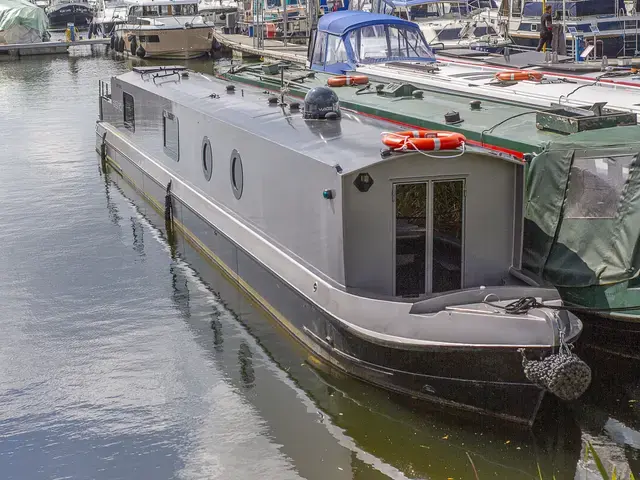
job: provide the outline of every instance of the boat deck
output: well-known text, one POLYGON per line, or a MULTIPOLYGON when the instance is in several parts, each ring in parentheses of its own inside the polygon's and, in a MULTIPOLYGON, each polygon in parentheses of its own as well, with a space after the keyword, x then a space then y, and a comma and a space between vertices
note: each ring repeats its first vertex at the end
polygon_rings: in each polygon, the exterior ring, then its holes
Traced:
MULTIPOLYGON (((536 113, 542 108, 521 106, 512 103, 489 100, 481 100, 479 108, 473 108, 471 102, 478 98, 468 95, 423 90, 423 99, 411 96, 395 97, 384 96, 376 93, 375 84, 393 88, 392 83, 374 82, 367 88, 360 86, 349 86, 334 88, 339 97, 341 106, 374 117, 388 119, 401 125, 396 130, 415 127, 459 132, 465 135, 469 145, 488 147, 522 158, 523 154, 538 152, 549 142, 566 140, 566 135, 546 130, 539 130, 536 125, 536 113), (452 111, 459 112, 461 123, 446 124, 445 114, 452 111)), ((325 85, 330 75, 301 69, 291 66, 284 71, 284 80, 290 94, 302 99, 311 88, 325 85)), ((270 75, 264 72, 261 65, 240 67, 235 73, 230 72, 224 75, 230 80, 250 84, 276 92, 280 90, 280 73, 270 75)), ((640 134, 640 127, 616 127, 634 129, 636 135, 640 134)), ((571 135, 572 140, 580 138, 581 132, 571 135)), ((383 144, 378 140, 381 149, 383 144)))
POLYGON ((298 44, 288 43, 286 46, 282 41, 264 38, 264 49, 256 48, 253 43, 253 38, 246 35, 236 34, 225 34, 216 28, 213 35, 220 44, 245 57, 262 57, 266 59, 277 60, 282 61, 282 60, 304 65, 306 61, 307 46, 298 44))
POLYGON ((58 41, 43 42, 27 44, 0 44, 0 58, 6 57, 13 58, 24 56, 43 55, 68 53, 70 47, 80 47, 96 45, 110 45, 110 38, 94 38, 92 39, 84 39, 72 42, 58 41))

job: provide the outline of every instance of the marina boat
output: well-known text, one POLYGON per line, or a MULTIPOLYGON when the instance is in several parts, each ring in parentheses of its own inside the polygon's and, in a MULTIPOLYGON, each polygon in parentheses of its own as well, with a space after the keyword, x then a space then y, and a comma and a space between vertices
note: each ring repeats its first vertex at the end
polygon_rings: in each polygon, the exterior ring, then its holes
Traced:
POLYGON ((48 26, 48 20, 46 15, 41 8, 25 0, 0 0, 0 44, 17 44, 36 43, 48 40, 50 35, 47 30, 48 26))
POLYGON ((133 0, 128 2, 128 13, 126 23, 116 25, 112 43, 112 47, 119 52, 144 58, 186 59, 199 57, 211 51, 213 42, 213 24, 206 23, 198 12, 198 5, 196 0, 133 0))
POLYGON ((409 82, 422 89, 446 91, 478 99, 489 99, 512 102, 524 106, 548 108, 558 104, 575 107, 593 104, 594 99, 604 102, 611 108, 640 113, 640 91, 634 86, 623 85, 619 82, 607 83, 604 77, 597 82, 587 77, 547 74, 536 71, 518 70, 498 66, 447 60, 436 57, 416 24, 393 16, 350 11, 326 14, 318 22, 317 30, 312 36, 307 64, 313 70, 339 74, 350 72, 367 76, 373 80, 409 82), (378 35, 373 35, 374 27, 378 35))
POLYGON ((199 14, 209 22, 213 23, 217 26, 224 26, 227 24, 226 20, 227 14, 236 14, 238 10, 238 1, 234 0, 199 0, 198 7, 199 14))
POLYGON ((537 48, 539 40, 539 26, 543 5, 551 5, 555 23, 561 24, 566 41, 566 50, 571 57, 575 58, 574 41, 589 42, 594 46, 594 53, 599 57, 616 58, 622 56, 633 56, 640 53, 640 16, 633 6, 630 10, 628 5, 622 1, 579 0, 551 1, 523 1, 503 0, 504 8, 481 11, 478 16, 492 23, 498 31, 508 33, 516 45, 531 49, 537 48), (565 16, 561 15, 564 10, 565 16))
POLYGON ((284 13, 283 2, 286 6, 286 37, 300 37, 306 39, 308 35, 310 22, 307 13, 307 0, 271 0, 251 1, 245 0, 239 4, 239 17, 238 28, 239 32, 254 37, 258 35, 258 29, 263 28, 265 38, 285 37, 284 13), (262 27, 256 25, 263 25, 262 27))
POLYGON ((53 0, 46 10, 50 27, 55 28, 66 28, 69 23, 73 23, 75 27, 79 28, 88 26, 91 22, 93 18, 93 11, 87 0, 53 0))
MULTIPOLYGON (((377 7, 376 13, 383 13, 397 16, 418 23, 429 45, 434 49, 469 49, 497 53, 501 53, 505 47, 512 44, 510 39, 500 34, 489 21, 476 15, 471 18, 473 5, 466 0, 451 1, 431 0, 380 0, 375 3, 377 7)), ((495 7, 495 3, 489 0, 487 8, 495 7)))
MULTIPOLYGON (((381 135, 397 128, 388 122, 344 111, 334 92, 318 83, 304 95, 304 105, 261 87, 218 79, 177 67, 140 67, 100 85, 100 118, 96 128, 96 144, 104 168, 114 171, 141 193, 166 219, 168 228, 179 232, 276 320, 318 360, 336 369, 400 394, 529 425, 533 423, 547 387, 528 367, 561 358, 581 332, 581 321, 561 307, 556 290, 529 287, 518 278, 523 225, 524 163, 497 151, 440 131, 441 137, 424 138, 449 150, 437 152, 382 148, 381 135)), ((574 399, 585 390, 591 378, 587 366, 583 376, 567 376, 574 399)), ((414 96, 422 111, 442 111, 441 101, 414 96)), ((388 133, 384 141, 394 143, 398 137, 388 133)))
POLYGON ((104 0, 99 0, 96 13, 93 19, 91 28, 90 29, 95 35, 100 36, 107 37, 114 33, 116 25, 122 24, 126 23, 128 14, 129 7, 124 1, 108 2, 104 0))

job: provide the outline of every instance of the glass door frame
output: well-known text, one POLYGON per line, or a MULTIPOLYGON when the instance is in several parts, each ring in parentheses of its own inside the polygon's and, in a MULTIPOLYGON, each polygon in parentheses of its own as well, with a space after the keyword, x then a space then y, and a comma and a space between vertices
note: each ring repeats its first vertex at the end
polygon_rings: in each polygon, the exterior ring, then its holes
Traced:
POLYGON ((435 190, 433 186, 435 183, 461 181, 462 183, 462 217, 461 240, 461 264, 460 289, 464 288, 466 237, 466 193, 467 175, 460 175, 448 176, 417 177, 404 179, 391 179, 392 193, 392 207, 393 225, 391 234, 392 236, 392 246, 391 250, 392 258, 392 288, 393 296, 400 297, 397 293, 397 253, 396 246, 397 222, 396 199, 396 190, 399 185, 426 184, 426 194, 427 198, 426 211, 426 240, 425 263, 425 291, 421 295, 431 294, 433 290, 433 218, 434 214, 433 209, 433 196, 435 190))

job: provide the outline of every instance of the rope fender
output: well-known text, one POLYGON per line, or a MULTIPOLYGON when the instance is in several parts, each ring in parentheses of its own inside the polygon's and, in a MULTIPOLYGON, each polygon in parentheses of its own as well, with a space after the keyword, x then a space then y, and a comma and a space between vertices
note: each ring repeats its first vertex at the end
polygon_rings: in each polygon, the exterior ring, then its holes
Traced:
POLYGON ((533 383, 552 393, 564 401, 570 401, 575 400, 584 394, 591 384, 592 375, 590 367, 576 355, 567 348, 566 352, 561 346, 561 351, 557 354, 550 355, 541 360, 527 360, 524 349, 517 350, 522 354, 522 363, 525 376, 533 383))
POLYGON ((591 384, 592 376, 591 368, 572 351, 573 346, 568 345, 565 340, 565 332, 559 322, 559 311, 571 309, 566 307, 547 306, 539 302, 533 297, 523 297, 504 306, 488 302, 486 297, 484 303, 503 310, 508 314, 516 315, 525 314, 530 310, 536 308, 547 308, 552 310, 559 333, 559 346, 558 353, 549 355, 541 360, 530 360, 526 357, 525 348, 517 349, 522 356, 522 363, 524 374, 529 381, 550 392, 565 401, 575 400, 584 394, 591 384))

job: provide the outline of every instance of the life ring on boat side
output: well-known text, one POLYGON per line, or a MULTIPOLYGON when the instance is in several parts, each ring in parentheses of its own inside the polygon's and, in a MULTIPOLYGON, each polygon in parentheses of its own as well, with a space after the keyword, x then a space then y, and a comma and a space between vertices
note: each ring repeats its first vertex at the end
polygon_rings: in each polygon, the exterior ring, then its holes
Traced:
POLYGON ((518 71, 505 71, 496 73, 495 78, 501 81, 517 81, 526 80, 539 81, 543 79, 543 74, 539 72, 531 71, 524 71, 520 70, 518 71))
POLYGON ((386 146, 395 151, 417 150, 422 151, 453 150, 462 146, 467 141, 463 134, 453 132, 426 130, 417 130, 415 131, 408 131, 383 133, 382 141, 386 146))
POLYGON ((350 85, 363 85, 369 83, 369 78, 365 75, 354 75, 352 76, 344 75, 330 77, 327 81, 327 85, 331 87, 338 87, 350 85))

